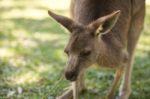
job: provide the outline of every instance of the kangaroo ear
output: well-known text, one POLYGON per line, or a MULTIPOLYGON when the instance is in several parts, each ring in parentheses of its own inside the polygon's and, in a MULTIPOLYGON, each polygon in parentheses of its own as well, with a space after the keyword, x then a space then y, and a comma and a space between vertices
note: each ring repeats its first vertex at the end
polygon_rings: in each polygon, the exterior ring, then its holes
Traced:
POLYGON ((93 29, 91 30, 94 31, 95 35, 104 34, 105 34, 111 31, 111 30, 115 25, 120 15, 120 10, 116 11, 110 14, 99 18, 88 25, 88 29, 89 28, 93 29))
POLYGON ((78 24, 71 19, 64 16, 58 15, 49 10, 48 11, 49 16, 50 16, 55 20, 62 25, 68 30, 70 31, 68 32, 72 32, 73 30, 73 28, 78 26, 78 24))

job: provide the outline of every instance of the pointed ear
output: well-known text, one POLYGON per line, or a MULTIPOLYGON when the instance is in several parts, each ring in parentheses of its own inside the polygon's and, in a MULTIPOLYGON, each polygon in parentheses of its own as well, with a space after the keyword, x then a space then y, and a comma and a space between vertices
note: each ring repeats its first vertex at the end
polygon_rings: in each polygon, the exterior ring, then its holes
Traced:
POLYGON ((68 32, 72 32, 73 28, 78 26, 78 24, 71 19, 64 16, 58 15, 49 10, 48 11, 49 16, 50 16, 55 20, 62 25, 68 30, 70 31, 68 32))
POLYGON ((99 18, 95 21, 89 24, 88 27, 88 28, 92 29, 93 32, 94 30, 95 35, 104 34, 105 34, 111 31, 111 30, 115 25, 120 15, 120 10, 119 10, 117 11, 116 11, 110 14, 99 18))

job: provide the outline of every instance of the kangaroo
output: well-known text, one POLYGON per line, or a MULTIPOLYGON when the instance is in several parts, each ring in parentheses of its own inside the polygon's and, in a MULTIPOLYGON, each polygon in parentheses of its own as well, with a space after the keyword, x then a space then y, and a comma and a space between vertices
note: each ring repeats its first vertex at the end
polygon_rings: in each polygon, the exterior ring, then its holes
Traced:
POLYGON ((71 80, 73 86, 62 95, 57 98, 60 99, 77 99, 80 92, 85 89, 84 78, 84 73, 86 69, 93 64, 97 64, 99 66, 115 69, 116 71, 114 80, 111 87, 106 96, 107 99, 111 99, 115 98, 115 92, 120 81, 123 77, 121 87, 119 93, 118 99, 128 99, 131 93, 131 80, 135 49, 141 32, 143 28, 144 19, 145 13, 145 0, 71 0, 70 8, 71 18, 67 18, 67 17, 56 14, 49 10, 48 13, 51 17, 67 29, 70 33, 70 38, 68 43, 65 48, 64 52, 68 55, 68 61, 67 66, 64 73, 67 80, 71 80))

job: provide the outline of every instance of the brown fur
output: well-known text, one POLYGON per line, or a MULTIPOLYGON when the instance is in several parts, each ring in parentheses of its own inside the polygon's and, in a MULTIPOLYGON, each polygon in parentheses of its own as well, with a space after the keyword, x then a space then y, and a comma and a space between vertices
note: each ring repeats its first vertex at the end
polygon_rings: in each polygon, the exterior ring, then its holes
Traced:
POLYGON ((144 18, 145 12, 145 0, 71 0, 71 6, 70 8, 72 19, 67 18, 53 13, 53 12, 49 11, 49 15, 51 16, 58 22, 68 29, 71 33, 69 41, 64 51, 68 54, 69 59, 67 69, 66 67, 65 75, 68 80, 75 81, 73 90, 69 91, 60 97, 60 99, 71 99, 67 97, 72 97, 77 98, 79 92, 84 89, 84 70, 88 67, 93 64, 98 64, 98 66, 102 66, 106 67, 115 68, 116 70, 116 74, 115 79, 107 97, 108 99, 112 99, 114 95, 116 87, 117 86, 122 74, 124 73, 124 79, 122 82, 122 88, 120 92, 119 99, 128 99, 131 91, 131 80, 132 66, 135 48, 141 31, 143 27, 144 18))

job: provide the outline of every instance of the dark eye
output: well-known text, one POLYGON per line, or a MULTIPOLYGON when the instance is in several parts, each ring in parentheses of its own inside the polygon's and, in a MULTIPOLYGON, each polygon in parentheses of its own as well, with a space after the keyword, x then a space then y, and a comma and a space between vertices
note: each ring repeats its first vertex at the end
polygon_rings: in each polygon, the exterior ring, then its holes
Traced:
POLYGON ((91 51, 84 51, 79 54, 82 56, 87 56, 91 54, 91 51))
POLYGON ((68 56, 69 52, 68 50, 64 50, 64 51, 68 56))

